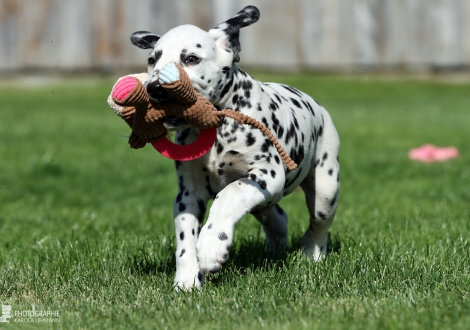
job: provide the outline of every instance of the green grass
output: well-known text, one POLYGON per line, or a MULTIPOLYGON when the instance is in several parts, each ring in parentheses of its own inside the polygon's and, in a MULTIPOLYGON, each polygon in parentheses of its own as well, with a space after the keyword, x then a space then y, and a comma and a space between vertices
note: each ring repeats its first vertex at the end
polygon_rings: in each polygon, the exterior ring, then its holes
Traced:
POLYGON ((324 76, 258 74, 259 78, 291 84, 309 93, 330 111, 341 136, 341 197, 336 219, 331 229, 330 255, 324 262, 312 263, 298 252, 300 238, 307 225, 307 213, 302 193, 297 190, 281 202, 289 215, 290 247, 286 258, 276 258, 263 253, 263 232, 254 218, 248 217, 238 224, 229 264, 219 273, 211 275, 201 292, 175 293, 172 287, 175 266, 172 203, 177 187, 171 161, 165 159, 149 147, 136 151, 128 148, 126 139, 118 135, 129 135, 129 128, 107 107, 106 99, 112 84, 111 80, 71 82, 34 88, 0 86, 0 303, 13 305, 13 310, 60 310, 60 322, 55 324, 19 323, 0 324, 0 329, 62 328, 67 329, 257 329, 261 327, 272 329, 466 329, 470 323, 470 166, 469 124, 470 85, 408 79, 365 79, 324 76), (461 152, 461 158, 447 162, 427 165, 408 161, 407 150, 429 142, 440 146, 455 145, 461 152))

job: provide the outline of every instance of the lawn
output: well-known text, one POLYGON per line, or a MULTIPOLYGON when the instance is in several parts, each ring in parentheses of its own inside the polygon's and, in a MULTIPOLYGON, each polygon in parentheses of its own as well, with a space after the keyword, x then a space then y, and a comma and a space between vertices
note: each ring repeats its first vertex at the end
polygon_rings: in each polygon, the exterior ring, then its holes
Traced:
POLYGON ((251 215, 237 225, 230 261, 221 272, 208 277, 204 288, 200 292, 176 293, 172 287, 175 266, 172 203, 177 187, 172 164, 149 147, 136 151, 127 146, 128 127, 107 107, 106 100, 113 81, 105 79, 76 80, 31 87, 0 85, 0 304, 12 306, 12 311, 39 310, 59 313, 58 322, 38 323, 38 317, 22 320, 19 316, 0 324, 0 329, 260 329, 467 329, 470 322, 470 83, 451 83, 432 79, 256 74, 261 79, 291 84, 307 92, 330 111, 341 138, 341 196, 336 219, 331 229, 330 255, 324 262, 314 263, 299 254, 299 240, 309 222, 301 191, 296 191, 281 202, 289 215, 290 246, 286 257, 277 257, 263 253, 263 231, 251 215), (426 143, 459 147, 460 159, 434 164, 422 164, 408 160, 406 151, 426 143))

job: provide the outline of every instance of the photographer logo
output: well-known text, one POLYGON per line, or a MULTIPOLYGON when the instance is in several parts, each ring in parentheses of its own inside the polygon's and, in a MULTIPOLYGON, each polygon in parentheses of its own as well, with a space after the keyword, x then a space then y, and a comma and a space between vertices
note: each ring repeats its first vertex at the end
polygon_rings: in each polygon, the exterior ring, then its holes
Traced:
POLYGON ((12 310, 12 305, 1 305, 0 323, 10 323, 10 321, 16 323, 55 323, 60 322, 60 311, 56 310, 55 311, 49 310, 36 310, 34 304, 32 310, 12 310))
POLYGON ((11 305, 2 305, 2 310, 0 318, 0 322, 5 323, 9 323, 11 317, 11 312, 12 308, 11 305))

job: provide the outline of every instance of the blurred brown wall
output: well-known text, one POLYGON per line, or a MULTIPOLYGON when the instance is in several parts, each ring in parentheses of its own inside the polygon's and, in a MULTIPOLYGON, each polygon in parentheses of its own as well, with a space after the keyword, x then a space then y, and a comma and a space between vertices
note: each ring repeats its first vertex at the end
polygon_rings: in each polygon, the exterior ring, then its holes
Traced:
POLYGON ((246 5, 254 4, 261 10, 261 18, 259 22, 241 31, 241 66, 253 66, 276 70, 321 70, 356 71, 364 69, 401 70, 457 69, 470 67, 470 0, 216 0, 0 0, 0 72, 13 72, 33 69, 60 70, 92 70, 109 71, 131 68, 145 68, 146 51, 139 50, 130 43, 129 37, 135 30, 149 30, 158 34, 163 34, 174 26, 190 23, 208 29, 229 18, 246 5))

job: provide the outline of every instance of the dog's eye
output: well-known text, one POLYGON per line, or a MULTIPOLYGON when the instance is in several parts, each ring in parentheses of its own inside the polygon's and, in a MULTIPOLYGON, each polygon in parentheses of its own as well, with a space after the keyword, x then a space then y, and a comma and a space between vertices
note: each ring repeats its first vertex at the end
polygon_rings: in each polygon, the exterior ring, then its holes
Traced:
POLYGON ((184 61, 185 64, 190 65, 194 65, 198 64, 201 60, 200 58, 194 55, 189 55, 184 61))
POLYGON ((155 62, 155 58, 151 57, 149 57, 148 60, 148 65, 154 65, 156 61, 155 62))

